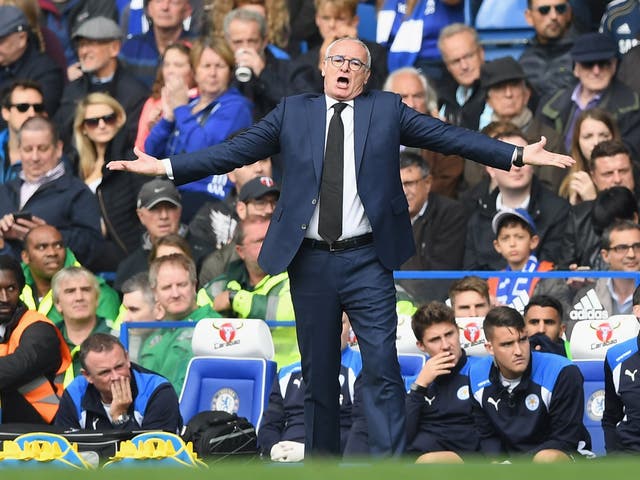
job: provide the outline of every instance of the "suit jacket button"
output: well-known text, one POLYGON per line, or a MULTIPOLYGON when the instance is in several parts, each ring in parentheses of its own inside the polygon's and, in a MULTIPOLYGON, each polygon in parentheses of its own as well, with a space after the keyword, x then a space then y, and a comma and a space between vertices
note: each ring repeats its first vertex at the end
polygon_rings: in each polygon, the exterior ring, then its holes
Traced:
POLYGON ((313 204, 311 205, 315 205, 317 204, 317 200, 318 199, 314 198, 311 203, 313 204))
POLYGON ((307 224, 302 224, 301 227, 302 230, 306 230, 307 228, 307 224))

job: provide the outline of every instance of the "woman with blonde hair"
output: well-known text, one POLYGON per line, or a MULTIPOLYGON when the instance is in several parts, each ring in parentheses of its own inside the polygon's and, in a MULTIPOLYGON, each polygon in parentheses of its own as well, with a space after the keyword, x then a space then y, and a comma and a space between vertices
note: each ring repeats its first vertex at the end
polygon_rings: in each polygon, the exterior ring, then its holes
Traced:
MULTIPOLYGON (((151 130, 145 142, 145 152, 151 155, 165 157, 176 154, 191 152, 220 143, 232 134, 252 124, 252 107, 250 101, 235 88, 230 87, 234 64, 234 57, 226 42, 218 39, 203 39, 195 42, 191 50, 191 62, 194 67, 194 76, 199 96, 190 100, 188 86, 176 78, 168 79, 162 90, 162 117, 151 130)), ((188 222, 203 201, 213 198, 224 199, 232 187, 226 175, 215 175, 179 187, 183 202, 183 221, 188 222)))
POLYGON ((559 196, 568 199, 571 204, 575 205, 587 200, 594 200, 597 195, 596 188, 591 179, 589 171, 589 160, 594 147, 599 143, 608 140, 620 140, 621 136, 615 119, 605 110, 598 108, 593 108, 581 112, 576 121, 571 144, 571 156, 577 162, 569 168, 566 175, 559 188, 559 196))
POLYGON ((127 137, 127 131, 123 127, 126 121, 126 114, 121 104, 107 93, 95 92, 86 96, 77 106, 73 126, 73 131, 75 146, 78 153, 78 175, 96 195, 101 211, 101 225, 105 243, 96 265, 90 265, 93 270, 115 271, 119 262, 139 245, 142 231, 136 212, 137 195, 146 178, 136 175, 131 175, 106 169, 106 164, 111 160, 131 157, 131 143, 127 137))

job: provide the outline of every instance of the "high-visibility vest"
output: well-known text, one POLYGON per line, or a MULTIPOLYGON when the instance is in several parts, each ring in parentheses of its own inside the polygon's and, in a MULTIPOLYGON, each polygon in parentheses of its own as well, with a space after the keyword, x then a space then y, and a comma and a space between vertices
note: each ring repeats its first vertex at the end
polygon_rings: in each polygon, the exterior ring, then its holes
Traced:
POLYGON ((19 346, 23 332, 30 326, 38 322, 48 323, 55 328, 58 338, 61 357, 61 363, 56 372, 56 377, 53 384, 43 375, 36 377, 16 390, 30 403, 46 422, 51 423, 57 412, 60 398, 63 392, 63 376, 65 371, 71 363, 71 357, 67 346, 60 332, 49 319, 36 311, 28 310, 22 317, 6 343, 0 344, 0 357, 12 354, 19 346))

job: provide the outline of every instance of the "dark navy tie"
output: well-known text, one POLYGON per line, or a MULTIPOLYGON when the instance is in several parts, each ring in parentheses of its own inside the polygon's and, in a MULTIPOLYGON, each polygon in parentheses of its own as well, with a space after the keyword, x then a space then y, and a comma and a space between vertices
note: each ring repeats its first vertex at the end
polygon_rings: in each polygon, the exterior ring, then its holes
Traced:
POLYGON ((337 240, 342 232, 343 179, 344 149, 344 127, 341 117, 341 112, 347 107, 347 103, 337 103, 333 106, 334 113, 330 121, 327 138, 320 193, 320 204, 318 233, 325 241, 331 243, 337 240))

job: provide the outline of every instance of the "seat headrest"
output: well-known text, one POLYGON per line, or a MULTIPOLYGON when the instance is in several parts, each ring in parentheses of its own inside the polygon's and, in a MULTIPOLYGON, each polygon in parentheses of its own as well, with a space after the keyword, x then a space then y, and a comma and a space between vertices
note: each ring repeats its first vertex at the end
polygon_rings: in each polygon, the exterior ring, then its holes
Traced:
POLYGON ((423 353, 417 348, 415 336, 411 327, 411 315, 398 315, 398 322, 396 336, 396 346, 398 354, 418 354, 423 355, 423 353))
POLYGON ((605 358, 607 350, 612 346, 636 337, 640 329, 638 321, 634 315, 614 315, 605 319, 595 320, 581 320, 575 323, 570 339, 570 349, 573 360, 580 360, 595 359, 602 360, 605 358))
POLYGON ((460 318, 456 318, 456 322, 460 331, 460 343, 462 348, 466 351, 467 355, 480 356, 484 356, 489 355, 485 347, 486 339, 483 327, 483 317, 462 317, 460 318))
POLYGON ((274 356, 274 346, 269 327, 263 320, 257 319, 213 318, 199 320, 195 327, 192 340, 192 349, 195 356, 253 357, 271 360, 274 356))

